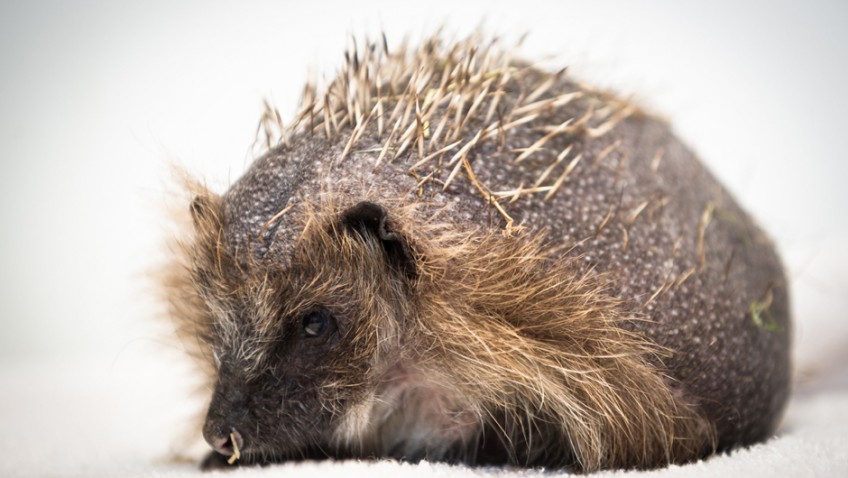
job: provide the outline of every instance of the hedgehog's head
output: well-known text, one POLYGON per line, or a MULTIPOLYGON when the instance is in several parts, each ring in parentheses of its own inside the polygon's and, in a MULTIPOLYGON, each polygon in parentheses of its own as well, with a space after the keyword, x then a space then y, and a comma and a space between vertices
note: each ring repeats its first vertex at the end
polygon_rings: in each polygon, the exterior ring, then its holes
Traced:
POLYGON ((397 360, 405 322, 408 318, 411 292, 416 280, 415 258, 408 242, 383 206, 369 201, 350 202, 342 207, 325 207, 299 212, 301 231, 284 266, 231 250, 223 240, 228 226, 220 201, 211 195, 194 200, 192 212, 197 233, 192 274, 208 311, 205 339, 217 370, 213 395, 202 433, 213 449, 224 455, 241 454, 279 458, 322 455, 350 420, 351 410, 373 398, 378 378, 397 360))

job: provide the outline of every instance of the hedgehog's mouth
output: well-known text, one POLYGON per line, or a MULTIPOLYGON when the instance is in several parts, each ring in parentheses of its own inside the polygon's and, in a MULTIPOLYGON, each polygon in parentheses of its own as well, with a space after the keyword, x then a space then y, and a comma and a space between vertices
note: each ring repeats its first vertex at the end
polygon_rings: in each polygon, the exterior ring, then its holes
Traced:
POLYGON ((243 448, 243 440, 239 433, 234 428, 229 437, 229 442, 233 451, 227 461, 231 466, 237 460, 241 457, 240 449, 243 448))
POLYGON ((246 449, 244 439, 238 430, 232 427, 230 435, 226 437, 220 437, 211 442, 210 444, 215 451, 220 454, 228 457, 228 463, 232 464, 241 457, 241 455, 246 449))

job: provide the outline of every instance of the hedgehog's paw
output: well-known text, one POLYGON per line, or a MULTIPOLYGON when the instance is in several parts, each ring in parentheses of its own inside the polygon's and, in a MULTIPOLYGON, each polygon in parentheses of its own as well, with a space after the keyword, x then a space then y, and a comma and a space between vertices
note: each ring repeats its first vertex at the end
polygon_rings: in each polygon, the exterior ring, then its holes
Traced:
POLYGON ((227 457, 215 451, 211 451, 200 463, 199 467, 203 471, 208 471, 219 470, 238 467, 240 462, 236 461, 235 463, 230 464, 227 457))

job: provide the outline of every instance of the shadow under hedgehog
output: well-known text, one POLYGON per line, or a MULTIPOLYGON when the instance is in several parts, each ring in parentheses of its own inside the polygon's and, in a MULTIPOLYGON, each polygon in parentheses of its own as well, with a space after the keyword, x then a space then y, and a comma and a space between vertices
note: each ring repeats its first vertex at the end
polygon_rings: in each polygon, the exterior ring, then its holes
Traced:
POLYGON ((453 44, 433 37, 417 49, 388 50, 384 41, 347 54, 343 70, 321 93, 307 85, 299 115, 284 128, 275 110, 267 110, 262 123, 269 148, 223 196, 192 185, 192 232, 185 237, 165 283, 174 321, 208 374, 213 394, 202 433, 213 449, 203 467, 256 464, 305 459, 384 458, 567 468, 578 472, 610 468, 649 468, 690 461, 764 439, 774 432, 787 399, 790 375, 790 326, 786 279, 772 243, 663 122, 610 94, 534 67, 476 36, 453 44))

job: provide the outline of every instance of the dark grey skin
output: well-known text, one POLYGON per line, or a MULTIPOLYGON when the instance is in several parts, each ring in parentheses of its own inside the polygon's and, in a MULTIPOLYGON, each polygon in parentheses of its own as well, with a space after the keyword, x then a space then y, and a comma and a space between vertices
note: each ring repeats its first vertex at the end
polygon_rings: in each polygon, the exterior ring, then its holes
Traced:
MULTIPOLYGON (((519 224, 545 236, 550 247, 568 245, 560 253, 582 258, 582 272, 591 270, 616 276, 614 295, 623 301, 627 310, 650 320, 627 322, 623 325, 667 349, 659 358, 679 391, 715 426, 718 452, 761 441, 775 432, 788 396, 790 380, 790 316, 786 280, 773 244, 663 122, 641 113, 629 117, 599 139, 578 133, 554 137, 542 152, 516 164, 514 151, 526 148, 540 138, 538 123, 559 124, 569 117, 580 117, 589 106, 579 99, 507 134, 503 147, 492 141, 481 143, 468 155, 478 179, 493 191, 512 190, 519 184, 532 184, 556 153, 571 145, 584 156, 567 183, 547 201, 524 196, 508 206, 508 214, 519 224)), ((317 195, 322 184, 334 184, 338 191, 355 196, 363 183, 372 184, 380 196, 388 200, 427 201, 425 208, 447 208, 457 227, 503 229, 505 222, 483 199, 468 179, 456 180, 445 190, 431 181, 418 190, 418 180, 407 171, 419 158, 413 152, 373 170, 376 152, 363 152, 339 162, 345 141, 328 141, 321 135, 301 135, 289 146, 275 148, 257 160, 223 197, 225 237, 230 252, 250 250, 261 264, 287 264, 298 232, 281 221, 262 227, 291 201, 317 195)), ((357 456, 355 452, 322 447, 328 440, 325 429, 333 417, 314 385, 335 373, 326 361, 343 360, 344 352, 333 348, 344 328, 333 316, 326 320, 327 334, 316 340, 304 333, 310 310, 280 335, 279 366, 248 382, 239 374, 238 364, 227 363, 228 350, 220 350, 222 364, 203 434, 214 450, 204 462, 205 467, 224 466, 233 449, 229 435, 234 429, 241 449, 248 451, 237 464, 273 462, 294 459, 357 456)), ((379 150, 383 139, 366 134, 359 151, 379 150)), ((562 78, 552 92, 578 91, 580 87, 562 78)), ((375 236, 388 234, 378 221, 367 228, 375 236)), ((497 453, 486 454, 481 443, 480 461, 498 462, 497 453)), ((402 248, 390 238, 383 246, 402 248)), ((446 180, 448 168, 435 173, 446 180)))

